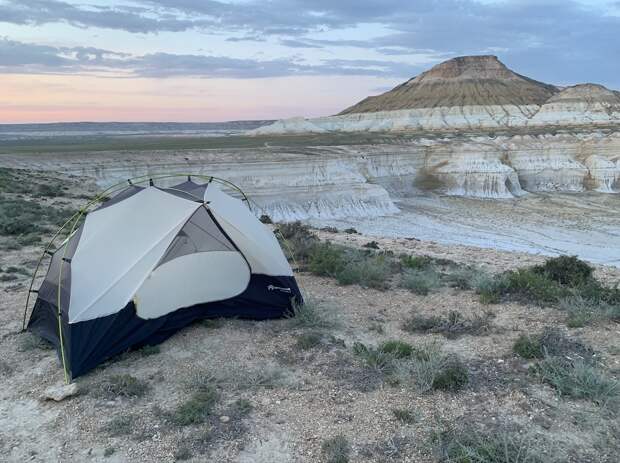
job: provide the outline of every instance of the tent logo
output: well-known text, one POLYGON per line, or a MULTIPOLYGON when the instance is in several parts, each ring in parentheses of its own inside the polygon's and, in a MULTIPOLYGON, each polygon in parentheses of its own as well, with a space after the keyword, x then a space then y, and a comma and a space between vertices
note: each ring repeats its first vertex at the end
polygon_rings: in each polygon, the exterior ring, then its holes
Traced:
POLYGON ((278 290, 279 291, 287 293, 291 293, 292 292, 291 288, 278 287, 273 285, 268 285, 267 288, 270 291, 278 290))

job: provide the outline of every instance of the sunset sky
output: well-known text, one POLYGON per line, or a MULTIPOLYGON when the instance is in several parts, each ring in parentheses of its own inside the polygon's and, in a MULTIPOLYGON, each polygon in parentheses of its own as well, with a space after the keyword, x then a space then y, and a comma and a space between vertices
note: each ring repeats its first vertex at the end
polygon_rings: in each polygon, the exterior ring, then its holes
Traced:
POLYGON ((495 54, 512 69, 536 79, 560 85, 595 82, 620 90, 620 1, 592 0, 185 0, 0 0, 0 123, 71 121, 214 121, 327 115, 337 112, 368 95, 380 93, 445 59, 464 54, 495 54))

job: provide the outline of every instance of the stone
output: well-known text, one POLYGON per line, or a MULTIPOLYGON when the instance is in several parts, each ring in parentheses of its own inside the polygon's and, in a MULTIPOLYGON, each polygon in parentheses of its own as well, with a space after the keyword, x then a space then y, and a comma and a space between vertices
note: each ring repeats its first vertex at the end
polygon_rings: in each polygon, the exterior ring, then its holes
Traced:
POLYGON ((42 399, 45 400, 50 400, 54 401, 59 402, 76 395, 79 393, 79 389, 77 383, 73 383, 69 384, 60 384, 52 386, 48 388, 43 392, 42 399))

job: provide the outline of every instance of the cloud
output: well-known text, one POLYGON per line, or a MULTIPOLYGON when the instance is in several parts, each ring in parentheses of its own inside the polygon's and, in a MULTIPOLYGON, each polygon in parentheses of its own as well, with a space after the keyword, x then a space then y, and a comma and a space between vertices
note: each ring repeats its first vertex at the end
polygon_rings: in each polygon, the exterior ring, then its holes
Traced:
POLYGON ((12 41, 5 38, 0 40, 0 72, 9 73, 35 73, 76 74, 96 72, 134 77, 162 78, 183 76, 188 77, 248 79, 256 78, 319 75, 339 75, 407 77, 413 69, 405 63, 377 60, 326 60, 317 64, 307 64, 291 59, 256 60, 207 55, 187 54, 154 53, 134 56, 95 48, 79 47, 56 47, 12 41))
POLYGON ((105 7, 74 3, 69 0, 0 0, 0 21, 17 24, 42 24, 62 22, 81 27, 99 27, 141 33, 195 29, 228 36, 230 42, 263 41, 272 36, 278 43, 295 50, 328 48, 334 54, 344 53, 339 47, 355 47, 389 57, 423 54, 434 57, 438 61, 448 56, 487 53, 491 50, 503 50, 499 56, 519 72, 556 83, 598 80, 620 87, 617 59, 620 54, 620 16, 610 13, 620 2, 587 5, 577 0, 506 0, 493 2, 478 0, 322 0, 246 0, 242 2, 218 0, 115 0, 105 7), (344 40, 332 39, 337 31, 342 31, 344 40), (366 38, 362 35, 365 29, 375 31, 366 38))

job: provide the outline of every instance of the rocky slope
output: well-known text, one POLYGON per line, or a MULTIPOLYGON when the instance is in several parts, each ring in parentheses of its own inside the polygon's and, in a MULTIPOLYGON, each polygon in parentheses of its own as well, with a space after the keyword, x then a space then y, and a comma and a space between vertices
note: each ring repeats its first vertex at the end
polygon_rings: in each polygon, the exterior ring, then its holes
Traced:
POLYGON ((618 93, 599 85, 587 84, 562 89, 524 77, 510 70, 494 56, 471 56, 451 59, 381 95, 366 98, 338 115, 311 119, 297 118, 278 121, 249 132, 255 135, 272 134, 380 131, 490 129, 499 129, 556 126, 620 125, 620 97, 618 93))
POLYGON ((60 168, 65 172, 95 177, 100 186, 108 186, 134 176, 179 172, 201 173, 223 177, 243 187, 257 205, 257 213, 267 213, 275 220, 320 219, 381 216, 398 212, 398 200, 430 192, 450 195, 489 198, 509 198, 522 196, 528 192, 579 191, 592 190, 611 193, 620 190, 620 132, 586 131, 558 134, 483 136, 403 137, 388 143, 293 148, 268 146, 260 148, 204 150, 87 153, 81 154, 20 154, 0 156, 0 166, 56 171, 60 168))

